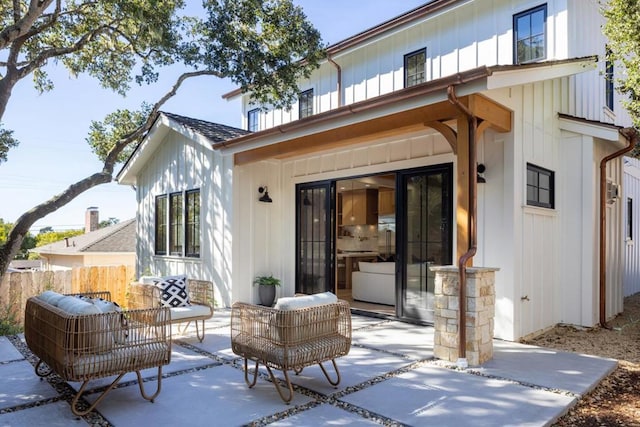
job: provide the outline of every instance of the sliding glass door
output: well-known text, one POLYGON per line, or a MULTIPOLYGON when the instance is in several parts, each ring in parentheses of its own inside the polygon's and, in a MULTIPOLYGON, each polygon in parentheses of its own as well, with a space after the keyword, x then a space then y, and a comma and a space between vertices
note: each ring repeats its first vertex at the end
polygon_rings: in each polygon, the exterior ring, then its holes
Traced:
POLYGON ((433 265, 451 265, 452 258, 452 165, 448 164, 424 169, 399 172, 398 189, 398 204, 399 208, 397 225, 399 274, 397 278, 398 283, 399 313, 400 317, 433 323, 434 285, 434 274, 428 268, 433 265))
POLYGON ((296 191, 297 226, 296 275, 296 292, 300 293, 311 294, 328 291, 334 291, 335 272, 334 267, 335 218, 334 209, 335 204, 334 187, 331 181, 298 185, 296 191))

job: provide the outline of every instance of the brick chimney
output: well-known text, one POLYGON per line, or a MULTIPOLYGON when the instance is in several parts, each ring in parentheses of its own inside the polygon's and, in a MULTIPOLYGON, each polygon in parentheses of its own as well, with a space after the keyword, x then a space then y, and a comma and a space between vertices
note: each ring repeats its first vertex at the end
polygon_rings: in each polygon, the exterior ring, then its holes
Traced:
POLYGON ((99 223, 99 212, 97 207, 88 207, 85 216, 85 233, 97 230, 99 223))

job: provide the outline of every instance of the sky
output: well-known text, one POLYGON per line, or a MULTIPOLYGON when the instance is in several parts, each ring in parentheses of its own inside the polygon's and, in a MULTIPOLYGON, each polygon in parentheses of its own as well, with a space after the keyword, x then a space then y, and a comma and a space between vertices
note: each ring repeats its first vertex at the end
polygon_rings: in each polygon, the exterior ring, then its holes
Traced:
MULTIPOLYGON (((61 192, 70 185, 102 169, 102 164, 92 152, 86 140, 91 120, 100 121, 113 110, 126 108, 137 109, 143 101, 153 103, 168 91, 181 71, 175 67, 162 74, 160 80, 152 86, 139 87, 133 82, 131 91, 124 97, 103 89, 96 80, 86 76, 72 78, 61 65, 51 65, 48 70, 55 86, 53 91, 41 94, 34 89, 30 78, 23 79, 14 90, 3 118, 4 128, 13 130, 21 145, 10 150, 7 162, 0 163, 0 219, 13 223, 25 212, 61 192)), ((324 43, 333 44, 428 2, 423 0, 294 0, 295 4, 301 6, 309 19, 321 33, 324 43)), ((56 230, 78 229, 84 227, 85 211, 90 207, 98 207, 100 221, 115 218, 122 221, 135 217, 136 203, 134 189, 115 183, 99 185, 85 192, 68 204, 36 222, 30 231, 35 234, 42 228, 51 227, 56 230)), ((194 118, 241 127, 241 106, 238 101, 225 101, 221 95, 237 88, 230 80, 202 77, 188 80, 173 99, 163 106, 162 110, 194 118)), ((187 0, 188 8, 197 7, 199 0, 187 0)), ((117 165, 115 175, 121 169, 117 165)))

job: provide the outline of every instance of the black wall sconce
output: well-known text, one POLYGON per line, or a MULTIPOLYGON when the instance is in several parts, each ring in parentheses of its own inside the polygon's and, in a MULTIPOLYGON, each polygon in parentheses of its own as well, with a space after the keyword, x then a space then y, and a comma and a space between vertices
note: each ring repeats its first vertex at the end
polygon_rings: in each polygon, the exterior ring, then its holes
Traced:
POLYGON ((486 169, 485 165, 481 163, 479 164, 477 164, 477 183, 486 183, 486 180, 483 175, 486 169))
POLYGON ((272 200, 269 195, 267 186, 262 187, 261 185, 258 190, 260 194, 264 194, 259 198, 259 202, 272 203, 272 200))

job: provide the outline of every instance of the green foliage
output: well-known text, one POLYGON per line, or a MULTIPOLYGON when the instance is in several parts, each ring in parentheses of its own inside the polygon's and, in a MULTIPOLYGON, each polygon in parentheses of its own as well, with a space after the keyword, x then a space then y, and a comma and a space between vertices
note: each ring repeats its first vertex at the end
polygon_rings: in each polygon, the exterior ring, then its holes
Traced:
POLYGON ((36 247, 38 247, 65 239, 66 238, 70 238, 79 235, 84 234, 84 230, 79 230, 55 231, 40 233, 36 236, 36 247))
POLYGON ((243 92, 249 91, 253 100, 260 104, 270 104, 278 108, 288 108, 296 99, 299 91, 298 82, 301 78, 307 78, 325 56, 320 34, 308 21, 301 8, 293 4, 291 0, 207 0, 204 4, 209 13, 208 20, 197 28, 201 35, 198 44, 203 50, 201 59, 207 68, 218 72, 243 88, 243 92))
MULTIPOLYGON (((624 106, 629 111, 635 128, 640 128, 640 24, 640 0, 607 0, 603 6, 603 12, 606 22, 603 28, 603 32, 608 39, 609 60, 622 65, 625 71, 616 80, 615 85, 618 92, 629 97, 624 106)), ((640 154, 636 146, 636 157, 640 154)))
POLYGON ((109 219, 101 221, 100 222, 98 225, 98 229, 108 227, 119 223, 119 221, 117 218, 111 217, 109 219))
POLYGON ((258 285, 273 286, 280 286, 280 279, 275 278, 273 275, 265 275, 261 276, 258 276, 255 278, 253 283, 258 285))
MULTIPOLYGON (((21 246, 19 252, 15 255, 14 259, 18 259, 23 260, 28 259, 29 254, 29 250, 36 246, 36 239, 29 232, 27 234, 22 241, 21 246)), ((13 223, 5 223, 1 217, 0 220, 0 248, 5 244, 8 238, 10 232, 13 227, 13 223)))
POLYGON ((13 131, 5 129, 4 128, 2 123, 0 123, 0 163, 7 161, 7 154, 10 149, 18 145, 19 143, 13 136, 13 131))
MULTIPOLYGON (((104 161, 109 153, 114 147, 116 143, 130 134, 144 124, 151 110, 151 105, 144 103, 139 111, 119 110, 109 114, 105 118, 102 122, 96 121, 91 122, 89 135, 86 139, 93 151, 100 159, 104 161)), ((124 149, 120 154, 118 158, 118 162, 124 162, 129 156, 135 147, 132 143, 124 149)))

